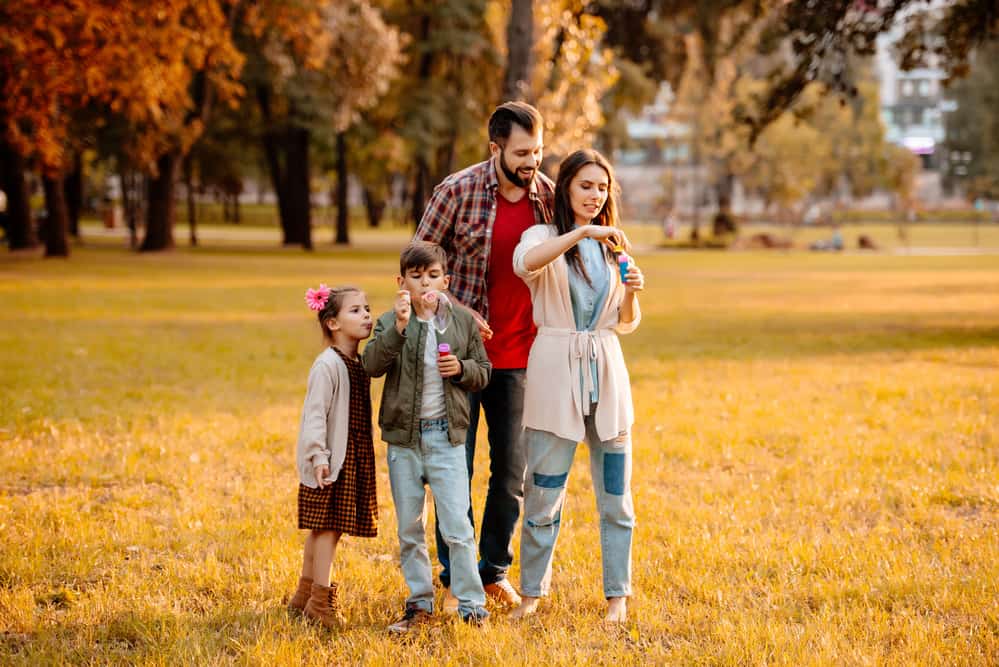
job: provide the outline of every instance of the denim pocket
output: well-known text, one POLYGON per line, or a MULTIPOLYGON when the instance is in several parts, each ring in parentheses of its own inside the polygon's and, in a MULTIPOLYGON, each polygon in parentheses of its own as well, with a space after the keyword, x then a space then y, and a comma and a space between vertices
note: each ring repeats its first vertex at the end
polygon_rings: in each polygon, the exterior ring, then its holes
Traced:
POLYGON ((605 491, 609 494, 619 496, 624 495, 625 487, 625 464, 626 458, 624 453, 613 453, 605 452, 603 455, 603 478, 605 491))

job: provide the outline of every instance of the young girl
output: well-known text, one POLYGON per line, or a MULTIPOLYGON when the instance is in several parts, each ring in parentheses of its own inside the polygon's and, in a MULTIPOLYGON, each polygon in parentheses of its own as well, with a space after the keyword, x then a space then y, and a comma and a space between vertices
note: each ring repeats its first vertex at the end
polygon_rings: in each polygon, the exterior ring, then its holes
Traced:
POLYGON ((321 284, 318 290, 308 289, 306 302, 317 314, 327 347, 316 359, 310 371, 297 448, 297 464, 300 480, 298 495, 298 527, 309 531, 305 543, 302 572, 298 587, 289 603, 289 612, 301 613, 327 627, 333 627, 344 620, 337 606, 337 584, 330 581, 330 569, 339 539, 344 534, 362 537, 375 537, 377 533, 376 477, 371 418, 370 381, 360 362, 357 345, 370 335, 373 325, 365 294, 355 287, 329 288, 321 284))
POLYGON ((585 439, 590 451, 592 480, 600 517, 604 594, 608 602, 607 621, 626 621, 626 599, 631 593, 631 549, 634 512, 630 489, 632 463, 631 430, 633 418, 630 384, 617 334, 633 332, 640 320, 637 293, 645 286, 641 271, 632 263, 622 279, 612 248, 628 242, 617 226, 613 173, 607 161, 597 151, 587 150, 571 154, 559 167, 552 224, 528 227, 514 253, 514 269, 530 289, 538 332, 528 359, 523 421, 526 428, 527 464, 521 550, 522 604, 512 615, 516 619, 535 612, 539 599, 549 593, 554 549, 558 535, 567 479, 578 441, 585 439))

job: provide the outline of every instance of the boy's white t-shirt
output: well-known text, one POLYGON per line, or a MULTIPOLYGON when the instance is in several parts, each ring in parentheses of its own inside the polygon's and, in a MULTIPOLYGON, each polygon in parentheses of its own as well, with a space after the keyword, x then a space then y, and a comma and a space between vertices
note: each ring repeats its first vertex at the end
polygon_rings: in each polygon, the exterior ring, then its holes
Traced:
POLYGON ((419 418, 424 419, 437 419, 446 417, 446 409, 443 380, 438 367, 438 346, 435 329, 432 325, 431 320, 423 320, 417 316, 417 320, 427 327, 426 343, 423 356, 423 382, 422 401, 419 418))

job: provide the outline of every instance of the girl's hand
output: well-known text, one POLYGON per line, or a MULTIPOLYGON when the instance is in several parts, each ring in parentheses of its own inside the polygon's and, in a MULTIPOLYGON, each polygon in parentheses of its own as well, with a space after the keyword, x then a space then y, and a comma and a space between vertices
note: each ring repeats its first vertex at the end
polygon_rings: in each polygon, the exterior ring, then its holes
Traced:
POLYGON ((394 305, 394 310, 396 318, 396 329, 401 334, 406 328, 410 319, 411 311, 411 296, 409 290, 399 290, 394 305))
POLYGON ((440 373, 443 378, 447 378, 460 375, 462 371, 460 362, 456 356, 452 354, 439 356, 438 362, 438 366, 440 373))
POLYGON ((332 485, 333 482, 327 480, 330 473, 329 465, 322 465, 314 468, 315 479, 319 487, 321 488, 332 485))
POLYGON ((632 263, 629 268, 627 275, 626 273, 627 278, 625 282, 626 294, 630 294, 644 290, 644 275, 637 265, 632 263))

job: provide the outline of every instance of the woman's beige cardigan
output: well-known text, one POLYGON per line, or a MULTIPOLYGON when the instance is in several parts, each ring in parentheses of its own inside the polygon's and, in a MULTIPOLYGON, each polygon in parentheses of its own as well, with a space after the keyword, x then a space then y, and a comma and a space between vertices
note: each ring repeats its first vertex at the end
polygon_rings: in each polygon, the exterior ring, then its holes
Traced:
POLYGON ((595 359, 600 386, 595 418, 597 435, 603 443, 629 433, 634 420, 630 381, 617 334, 629 333, 637 328, 642 316, 636 302, 634 320, 621 323, 619 313, 626 291, 609 264, 606 271, 612 272, 608 294, 594 331, 576 331, 570 295, 567 263, 563 255, 536 271, 527 271, 524 257, 534 247, 558 235, 553 225, 536 225, 525 230, 514 252, 514 270, 526 283, 531 293, 534 319, 539 331, 530 351, 526 376, 523 422, 525 427, 551 432, 560 437, 578 442, 584 439, 584 417, 590 410, 589 400, 582 401, 583 395, 588 397, 592 386, 589 360, 595 359))

